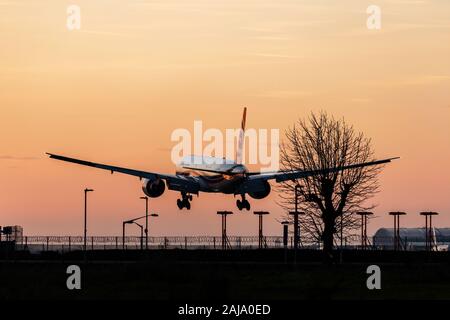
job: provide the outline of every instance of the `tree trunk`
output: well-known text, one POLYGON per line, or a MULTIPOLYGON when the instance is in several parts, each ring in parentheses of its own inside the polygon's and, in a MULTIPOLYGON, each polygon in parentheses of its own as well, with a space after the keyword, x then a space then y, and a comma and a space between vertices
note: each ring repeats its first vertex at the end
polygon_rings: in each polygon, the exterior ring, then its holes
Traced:
POLYGON ((323 237, 323 250, 324 256, 326 260, 331 261, 333 257, 332 253, 333 249, 333 244, 334 224, 334 219, 326 218, 328 219, 324 219, 324 229, 322 239, 323 237))

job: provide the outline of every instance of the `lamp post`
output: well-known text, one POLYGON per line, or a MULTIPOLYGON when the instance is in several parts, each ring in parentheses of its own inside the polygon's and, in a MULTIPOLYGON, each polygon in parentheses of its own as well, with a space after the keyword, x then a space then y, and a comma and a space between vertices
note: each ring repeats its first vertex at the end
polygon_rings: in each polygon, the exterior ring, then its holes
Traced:
POLYGON ((136 218, 137 219, 128 220, 123 222, 123 247, 124 249, 125 233, 125 225, 128 224, 135 224, 139 227, 141 232, 140 241, 140 247, 142 251, 143 249, 143 226, 135 221, 145 217, 144 215, 144 217, 136 218))
POLYGON ((421 212, 420 215, 425 216, 425 245, 426 251, 432 251, 432 243, 433 239, 432 226, 432 218, 433 216, 437 216, 439 214, 436 212, 421 212))
POLYGON ((94 191, 93 189, 85 188, 84 191, 84 242, 83 249, 85 254, 86 252, 86 251, 87 245, 86 247, 87 239, 87 196, 88 192, 92 192, 94 191))
POLYGON ((217 215, 221 215, 222 225, 222 250, 225 250, 230 247, 231 249, 231 247, 229 244, 227 234, 227 215, 233 214, 233 212, 229 211, 217 211, 217 215))
POLYGON ((401 249, 400 227, 400 216, 402 215, 406 215, 406 213, 404 212, 389 212, 389 215, 393 216, 394 220, 394 250, 398 250, 401 249))
POLYGON ((263 227, 263 215, 268 215, 269 213, 270 212, 262 211, 254 211, 254 215, 258 215, 258 222, 259 220, 258 229, 258 245, 259 249, 262 249, 264 244, 263 227))
POLYGON ((373 214, 373 212, 357 212, 356 214, 361 216, 361 249, 364 250, 366 249, 368 240, 367 233, 367 222, 368 216, 374 215, 373 214))
POLYGON ((299 222, 298 217, 299 214, 298 209, 298 190, 302 187, 297 183, 295 186, 295 210, 292 214, 294 215, 294 249, 296 250, 298 249, 300 234, 299 222))
MULTIPOLYGON (((151 214, 150 213, 150 217, 156 217, 154 218, 159 217, 159 215, 155 213, 151 214)), ((148 229, 147 231, 147 235, 146 233, 147 239, 146 239, 148 242, 148 229)), ((145 248, 148 249, 148 248, 149 247, 145 248)))
POLYGON ((149 216, 154 217, 158 217, 159 215, 154 213, 154 214, 149 215, 147 214, 143 216, 129 220, 127 220, 123 221, 123 238, 122 236, 123 241, 122 246, 123 250, 125 250, 125 225, 128 224, 134 224, 138 225, 141 229, 141 251, 143 248, 143 230, 144 232, 143 226, 136 222, 136 221, 144 218, 148 219, 149 216))
POLYGON ((139 227, 140 227, 140 235, 141 233, 140 240, 140 249, 143 250, 143 226, 140 224, 136 222, 132 222, 135 224, 139 227))
POLYGON ((124 252, 125 248, 125 229, 126 221, 123 221, 122 226, 122 249, 124 252))
POLYGON ((294 246, 294 262, 296 263, 297 250, 298 248, 300 237, 299 216, 300 215, 305 213, 301 212, 298 212, 298 190, 303 187, 301 186, 297 183, 294 188, 295 194, 295 211, 293 211, 289 212, 289 215, 293 215, 294 219, 294 240, 293 238, 294 246))
POLYGON ((298 190, 302 188, 303 187, 299 185, 301 184, 296 183, 294 190, 295 192, 295 211, 291 212, 289 212, 289 214, 294 216, 294 263, 296 263, 297 257, 297 252, 300 240, 300 232, 299 219, 299 215, 304 214, 303 212, 299 212, 298 209, 298 190))
POLYGON ((284 256, 284 262, 287 263, 287 257, 288 239, 288 229, 289 221, 282 221, 281 223, 283 227, 283 238, 284 256))
POLYGON ((145 205, 146 209, 145 214, 146 212, 145 219, 146 217, 145 226, 145 230, 146 242, 145 247, 147 251, 148 249, 148 197, 146 196, 142 197, 139 198, 145 200, 145 205))

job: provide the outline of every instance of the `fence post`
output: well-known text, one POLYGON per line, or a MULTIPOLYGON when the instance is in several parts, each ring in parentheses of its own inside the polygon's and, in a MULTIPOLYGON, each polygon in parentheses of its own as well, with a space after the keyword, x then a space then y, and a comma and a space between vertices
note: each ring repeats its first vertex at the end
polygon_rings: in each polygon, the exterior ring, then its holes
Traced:
POLYGON ((49 238, 47 235, 46 240, 46 251, 48 251, 49 245, 49 238))
POLYGON ((92 236, 91 238, 91 249, 93 252, 94 248, 94 240, 92 236))
POLYGON ((71 250, 71 238, 69 235, 68 247, 70 247, 68 249, 70 253, 71 250))
POLYGON ((185 235, 185 249, 187 249, 187 238, 185 235))

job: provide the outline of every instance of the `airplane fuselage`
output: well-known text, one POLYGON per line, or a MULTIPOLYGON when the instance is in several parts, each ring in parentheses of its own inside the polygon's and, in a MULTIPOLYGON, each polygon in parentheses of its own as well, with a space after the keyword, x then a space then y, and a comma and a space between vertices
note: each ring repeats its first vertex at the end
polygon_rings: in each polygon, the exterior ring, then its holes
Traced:
POLYGON ((199 192, 217 193, 234 194, 237 188, 245 178, 248 171, 244 165, 234 163, 228 160, 224 164, 220 164, 221 159, 207 158, 210 164, 203 162, 198 164, 183 162, 178 165, 176 172, 177 175, 182 175, 188 177, 197 177, 199 184, 199 192), (229 170, 230 174, 222 173, 217 172, 224 172, 229 170), (212 170, 210 171, 204 171, 206 170, 212 170))

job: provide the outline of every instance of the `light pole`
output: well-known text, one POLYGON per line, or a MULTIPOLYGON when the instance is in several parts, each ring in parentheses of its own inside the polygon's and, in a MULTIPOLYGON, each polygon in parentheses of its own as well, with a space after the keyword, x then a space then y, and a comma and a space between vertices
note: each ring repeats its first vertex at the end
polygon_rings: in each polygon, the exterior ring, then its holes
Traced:
POLYGON ((299 215, 303 214, 304 213, 298 211, 298 190, 302 188, 302 186, 301 186, 297 183, 295 186, 295 211, 288 212, 291 216, 292 214, 294 218, 294 250, 296 251, 298 248, 300 237, 299 217, 299 215))
POLYGON ((402 215, 406 215, 406 213, 404 212, 389 212, 389 216, 390 215, 394 217, 394 250, 398 250, 401 249, 400 227, 400 216, 402 215))
POLYGON ((284 262, 287 263, 287 257, 288 239, 288 229, 289 221, 282 221, 281 223, 283 226, 283 238, 284 256, 284 262))
MULTIPOLYGON (((159 215, 155 213, 148 215, 151 217, 158 217, 159 215)), ((146 236, 148 237, 148 229, 147 232, 146 236)))
POLYGON ((139 198, 145 200, 146 209, 145 214, 146 212, 145 219, 146 219, 145 224, 145 232, 146 242, 145 247, 147 251, 148 249, 148 197, 146 196, 142 197, 139 198))
POLYGON ((140 224, 136 222, 132 222, 135 224, 139 227, 140 227, 141 234, 140 239, 140 247, 142 251, 143 249, 143 226, 140 224))
POLYGON ((426 244, 425 247, 427 252, 428 250, 432 251, 432 243, 433 239, 432 226, 432 216, 435 216, 439 214, 436 212, 421 212, 420 215, 425 216, 425 240, 426 244))
POLYGON ((143 216, 129 220, 123 221, 123 234, 122 241, 123 239, 123 244, 122 245, 124 251, 125 247, 125 225, 128 224, 133 224, 133 223, 137 225, 141 228, 141 249, 143 249, 143 226, 137 223, 136 221, 144 218, 148 219, 148 216, 154 217, 158 217, 160 215, 156 214, 150 214, 152 215, 145 214, 147 215, 143 216))
POLYGON ((87 196, 88 192, 92 192, 94 191, 93 189, 85 188, 84 191, 84 242, 83 249, 85 254, 86 252, 86 248, 87 248, 86 244, 87 238, 87 196))
POLYGON ((123 221, 122 226, 122 249, 124 252, 125 248, 125 231, 126 221, 123 221))
POLYGON ((297 183, 294 188, 295 192, 295 211, 293 212, 289 212, 289 214, 294 216, 294 263, 296 263, 297 257, 297 250, 299 246, 300 238, 300 236, 299 215, 305 214, 303 212, 299 212, 298 209, 298 190, 302 188, 302 186, 301 185, 297 183))
POLYGON ((340 218, 340 243, 341 251, 342 253, 343 245, 343 213, 341 213, 340 218))
POLYGON ((258 215, 259 220, 258 229, 258 245, 259 249, 262 249, 264 245, 263 226, 263 215, 268 215, 269 213, 270 212, 262 211, 254 211, 254 215, 258 215))
POLYGON ((357 212, 356 214, 360 216, 361 216, 361 249, 364 250, 365 250, 368 244, 367 230, 367 226, 368 216, 372 216, 373 214, 373 212, 357 212))
POLYGON ((225 250, 229 248, 230 247, 227 235, 227 216, 233 214, 233 212, 229 211, 217 211, 217 215, 221 215, 222 225, 222 250, 225 250))

